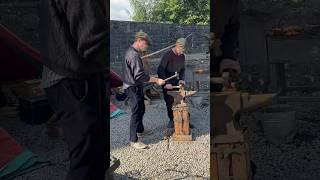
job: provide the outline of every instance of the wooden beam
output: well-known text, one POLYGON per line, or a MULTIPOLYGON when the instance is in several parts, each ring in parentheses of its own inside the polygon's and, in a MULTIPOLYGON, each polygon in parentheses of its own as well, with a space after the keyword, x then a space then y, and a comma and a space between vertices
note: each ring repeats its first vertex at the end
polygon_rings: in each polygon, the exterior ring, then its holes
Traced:
POLYGON ((291 86, 287 87, 287 90, 290 91, 320 91, 320 86, 291 86))
POLYGON ((313 97, 309 96, 301 97, 294 97, 290 96, 292 97, 286 96, 280 96, 276 99, 280 102, 320 102, 320 97, 313 97))

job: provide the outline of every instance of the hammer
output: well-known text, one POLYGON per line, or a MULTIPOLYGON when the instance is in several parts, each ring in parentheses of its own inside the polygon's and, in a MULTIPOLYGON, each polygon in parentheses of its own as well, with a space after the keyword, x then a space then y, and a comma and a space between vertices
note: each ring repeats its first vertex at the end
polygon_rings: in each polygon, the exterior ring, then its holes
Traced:
POLYGON ((164 81, 166 81, 170 80, 174 78, 178 78, 178 73, 176 72, 174 73, 176 74, 168 78, 164 79, 164 81))

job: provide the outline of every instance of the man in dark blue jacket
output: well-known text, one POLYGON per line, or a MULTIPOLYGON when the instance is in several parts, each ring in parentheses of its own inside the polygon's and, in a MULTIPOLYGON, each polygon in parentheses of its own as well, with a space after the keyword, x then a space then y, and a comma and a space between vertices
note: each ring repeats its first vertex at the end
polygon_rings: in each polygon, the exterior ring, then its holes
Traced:
POLYGON ((141 53, 147 50, 151 43, 151 40, 147 33, 140 31, 136 33, 134 43, 127 49, 123 63, 123 88, 128 98, 130 108, 131 108, 130 133, 130 145, 137 149, 146 149, 148 146, 142 142, 137 139, 143 136, 149 134, 150 132, 144 129, 143 120, 143 116, 145 112, 144 96, 143 85, 146 82, 150 82, 155 83, 159 85, 162 85, 166 82, 162 79, 151 77, 145 73, 141 57, 141 53))

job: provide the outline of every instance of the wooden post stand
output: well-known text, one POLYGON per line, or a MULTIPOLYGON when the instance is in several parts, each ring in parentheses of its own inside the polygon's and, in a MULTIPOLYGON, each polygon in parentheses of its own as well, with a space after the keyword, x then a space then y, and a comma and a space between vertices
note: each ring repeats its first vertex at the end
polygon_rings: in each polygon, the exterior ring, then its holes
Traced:
POLYGON ((174 97, 174 102, 172 107, 174 118, 174 128, 173 141, 180 142, 188 141, 192 141, 192 136, 190 130, 189 113, 188 104, 184 101, 186 97, 191 96, 197 92, 195 91, 186 91, 183 86, 179 86, 179 90, 177 91, 168 91, 168 94, 174 97))
POLYGON ((210 168, 211 176, 210 174, 212 180, 251 180, 252 178, 251 170, 250 166, 249 151, 248 145, 245 143, 227 143, 225 144, 214 144, 211 150, 210 157, 210 168))
POLYGON ((211 143, 210 162, 210 177, 214 180, 251 180, 252 176, 250 164, 249 151, 249 146, 245 143, 243 133, 244 129, 240 123, 240 113, 245 112, 253 111, 268 104, 277 95, 273 94, 266 94, 252 95, 238 91, 224 91, 217 93, 211 93, 211 99, 212 103, 210 107, 210 111, 215 116, 211 119, 210 138, 211 143))
POLYGON ((190 131, 189 122, 189 114, 188 107, 186 103, 182 103, 176 105, 172 108, 174 116, 174 128, 173 141, 192 141, 192 136, 190 131))

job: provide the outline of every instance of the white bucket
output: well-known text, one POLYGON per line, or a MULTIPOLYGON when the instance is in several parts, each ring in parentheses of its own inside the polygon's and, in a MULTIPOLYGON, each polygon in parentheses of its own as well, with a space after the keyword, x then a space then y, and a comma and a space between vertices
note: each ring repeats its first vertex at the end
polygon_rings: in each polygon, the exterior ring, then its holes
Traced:
POLYGON ((265 135, 268 141, 273 144, 278 145, 285 143, 287 143, 292 142, 296 133, 296 113, 294 110, 287 108, 289 107, 277 106, 279 107, 274 107, 267 109, 266 110, 262 117, 261 122, 264 132, 265 135))

